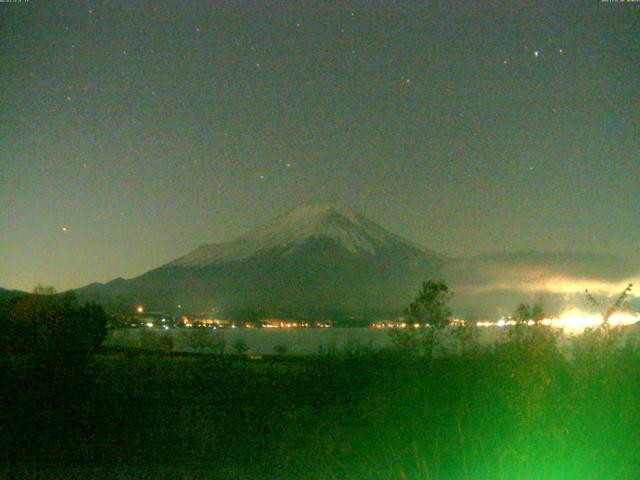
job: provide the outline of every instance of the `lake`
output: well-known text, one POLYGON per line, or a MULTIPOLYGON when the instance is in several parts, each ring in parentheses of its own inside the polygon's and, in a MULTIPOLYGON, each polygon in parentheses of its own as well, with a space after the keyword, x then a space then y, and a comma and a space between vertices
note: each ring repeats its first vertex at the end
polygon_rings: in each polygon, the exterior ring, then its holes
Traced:
MULTIPOLYGON (((239 328, 235 329, 199 329, 177 328, 166 330, 159 328, 137 328, 135 329, 118 329, 110 330, 104 344, 108 347, 119 347, 161 349, 161 338, 166 335, 173 340, 173 352, 194 352, 194 347, 200 351, 211 351, 211 347, 198 348, 195 337, 200 336, 219 342, 223 340, 226 344, 225 353, 234 353, 234 343, 242 339, 248 347, 248 353, 261 355, 273 354, 277 346, 283 346, 288 354, 308 355, 330 350, 343 350, 351 346, 355 348, 370 347, 377 349, 390 345, 389 328, 304 328, 276 329, 272 328, 250 329, 239 328)), ((501 339, 504 335, 504 329, 496 327, 479 329, 481 343, 486 344, 501 339)))

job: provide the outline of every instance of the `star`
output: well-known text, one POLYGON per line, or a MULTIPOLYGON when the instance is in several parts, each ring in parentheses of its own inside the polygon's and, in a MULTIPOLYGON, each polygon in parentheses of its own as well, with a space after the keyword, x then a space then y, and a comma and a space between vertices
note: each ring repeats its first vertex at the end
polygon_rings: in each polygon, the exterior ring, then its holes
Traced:
POLYGON ((63 233, 68 233, 69 229, 67 228, 69 227, 63 226, 61 230, 62 230, 63 233))
POLYGON ((539 57, 540 53, 539 49, 534 51, 534 55, 537 59, 539 57))

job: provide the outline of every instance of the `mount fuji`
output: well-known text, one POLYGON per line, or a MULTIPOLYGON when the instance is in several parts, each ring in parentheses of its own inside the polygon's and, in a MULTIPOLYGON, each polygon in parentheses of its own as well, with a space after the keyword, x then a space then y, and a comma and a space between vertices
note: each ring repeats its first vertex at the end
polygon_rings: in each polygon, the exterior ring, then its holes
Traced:
POLYGON ((76 291, 83 299, 127 305, 142 303, 147 307, 173 311, 178 305, 191 311, 217 311, 224 315, 251 309, 260 311, 264 315, 280 315, 318 317, 337 315, 370 315, 396 313, 410 301, 422 280, 438 274, 448 259, 389 232, 365 217, 344 206, 330 203, 304 204, 263 226, 253 229, 237 239, 224 243, 203 245, 188 254, 130 280, 118 279, 106 284, 93 284, 76 291))

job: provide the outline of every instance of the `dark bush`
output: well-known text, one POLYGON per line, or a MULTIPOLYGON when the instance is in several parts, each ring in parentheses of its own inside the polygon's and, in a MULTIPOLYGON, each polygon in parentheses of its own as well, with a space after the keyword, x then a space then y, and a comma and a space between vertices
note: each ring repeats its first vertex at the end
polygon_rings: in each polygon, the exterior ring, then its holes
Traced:
POLYGON ((0 306, 0 354, 7 356, 26 356, 40 359, 74 361, 84 360, 99 347, 105 337, 108 318, 103 309, 96 305, 81 305, 72 294, 55 296, 45 295, 30 295, 8 300, 0 306))

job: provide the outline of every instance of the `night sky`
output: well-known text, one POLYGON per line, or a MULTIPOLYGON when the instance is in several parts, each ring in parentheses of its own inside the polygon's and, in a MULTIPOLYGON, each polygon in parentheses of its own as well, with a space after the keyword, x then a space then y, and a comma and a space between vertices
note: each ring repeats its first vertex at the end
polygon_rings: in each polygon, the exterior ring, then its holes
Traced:
POLYGON ((33 0, 25 3, 0 3, 0 287, 31 290, 38 281, 62 289, 139 274, 188 252, 200 244, 228 240, 306 201, 335 200, 351 207, 385 227, 425 247, 453 257, 516 249, 612 253, 640 262, 640 3, 588 1, 522 2, 384 2, 276 1, 212 2, 153 1, 61 2, 33 0))

